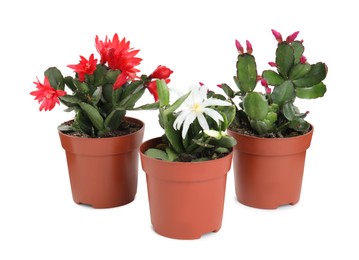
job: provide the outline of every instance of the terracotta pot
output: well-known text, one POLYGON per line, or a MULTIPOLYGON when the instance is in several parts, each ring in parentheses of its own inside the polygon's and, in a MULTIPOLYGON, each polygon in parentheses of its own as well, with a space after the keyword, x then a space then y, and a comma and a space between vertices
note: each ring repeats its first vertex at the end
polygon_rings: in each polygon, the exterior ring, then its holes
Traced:
POLYGON ((222 222, 227 173, 231 167, 232 153, 222 158, 214 160, 201 162, 171 162, 159 160, 147 156, 143 153, 149 148, 154 147, 161 142, 161 138, 157 138, 146 141, 142 144, 140 148, 142 167, 146 174, 149 204, 150 208, 151 221, 155 231, 159 234, 166 237, 180 239, 198 239, 204 234, 210 232, 216 232, 221 228, 222 222))
POLYGON ((312 127, 311 131, 304 135, 287 138, 261 138, 240 134, 230 130, 227 132, 237 140, 237 144, 234 149, 233 163, 236 195, 239 202, 245 205, 257 208, 266 209, 275 209, 282 205, 290 204, 295 205, 300 199, 306 152, 310 145, 314 129, 312 127))
POLYGON ((142 142, 144 131, 144 122, 126 116, 125 120, 143 125, 139 131, 124 136, 105 138, 84 138, 76 137, 64 134, 59 131, 59 134, 62 146, 66 152, 67 161, 73 199, 78 204, 84 204, 89 205, 95 208, 109 208, 124 205, 134 200, 137 190, 138 166, 138 149, 142 142))

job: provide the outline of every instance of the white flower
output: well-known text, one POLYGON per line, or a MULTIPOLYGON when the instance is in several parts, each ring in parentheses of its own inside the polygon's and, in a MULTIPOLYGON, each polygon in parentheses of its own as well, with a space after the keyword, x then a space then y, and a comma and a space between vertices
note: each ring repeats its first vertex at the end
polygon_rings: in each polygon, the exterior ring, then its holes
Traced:
POLYGON ((179 130, 183 124, 182 135, 183 140, 186 136, 191 123, 197 118, 199 123, 203 130, 209 130, 209 126, 205 118, 204 113, 210 117, 219 125, 219 121, 223 121, 223 118, 221 114, 215 110, 208 107, 213 106, 230 106, 232 105, 228 102, 214 98, 207 99, 207 94, 208 88, 204 86, 195 85, 190 87, 190 94, 183 104, 183 110, 179 114, 174 122, 173 126, 175 130, 179 130))

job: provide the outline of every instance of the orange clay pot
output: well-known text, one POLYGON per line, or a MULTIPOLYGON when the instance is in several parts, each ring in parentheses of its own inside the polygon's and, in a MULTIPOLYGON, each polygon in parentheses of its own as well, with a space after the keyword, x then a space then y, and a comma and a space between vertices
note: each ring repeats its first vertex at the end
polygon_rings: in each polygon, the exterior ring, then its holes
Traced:
POLYGON ((70 136, 59 132, 59 134, 62 146, 66 152, 67 161, 73 199, 78 204, 84 204, 92 206, 94 208, 109 208, 124 205, 133 201, 137 191, 138 167, 138 149, 142 142, 144 131, 144 122, 126 116, 125 120, 143 125, 139 131, 124 136, 105 138, 83 138, 70 136))
POLYGON ((314 129, 312 127, 311 131, 304 135, 286 138, 261 138, 240 134, 236 132, 228 130, 228 133, 237 140, 237 144, 234 149, 233 163, 236 195, 239 202, 245 205, 257 208, 266 209, 275 209, 282 205, 290 204, 294 205, 299 201, 300 197, 305 160, 306 152, 310 145, 314 129))
POLYGON ((151 221, 155 231, 159 234, 166 237, 178 239, 198 239, 204 234, 210 232, 216 232, 221 228, 222 222, 227 173, 231 167, 232 153, 222 158, 214 160, 201 162, 171 162, 159 160, 147 156, 143 153, 149 148, 152 148, 161 142, 161 138, 157 138, 146 141, 142 144, 140 148, 142 167, 146 174, 149 204, 150 208, 151 221))

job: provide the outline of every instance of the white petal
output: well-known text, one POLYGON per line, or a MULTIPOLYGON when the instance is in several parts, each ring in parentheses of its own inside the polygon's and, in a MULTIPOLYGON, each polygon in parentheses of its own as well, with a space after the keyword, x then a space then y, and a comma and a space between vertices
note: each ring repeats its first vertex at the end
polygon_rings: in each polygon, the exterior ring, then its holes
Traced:
POLYGON ((176 118, 173 124, 173 128, 176 130, 179 130, 181 126, 185 120, 189 113, 190 115, 191 111, 189 110, 184 110, 182 111, 181 111, 179 115, 176 118))
POLYGON ((214 98, 210 98, 206 100, 202 103, 203 107, 214 106, 231 106, 232 104, 226 101, 225 101, 218 99, 214 98))
POLYGON ((182 135, 183 140, 186 136, 190 125, 195 120, 196 116, 196 114, 194 113, 190 113, 186 118, 183 124, 182 135))
POLYGON ((198 118, 199 123, 201 126, 203 130, 209 130, 209 127, 207 122, 203 114, 202 113, 198 113, 197 116, 197 120, 198 118))
POLYGON ((220 113, 213 109, 209 108, 205 108, 204 107, 203 112, 209 116, 218 124, 219 124, 219 121, 223 121, 223 117, 220 113))

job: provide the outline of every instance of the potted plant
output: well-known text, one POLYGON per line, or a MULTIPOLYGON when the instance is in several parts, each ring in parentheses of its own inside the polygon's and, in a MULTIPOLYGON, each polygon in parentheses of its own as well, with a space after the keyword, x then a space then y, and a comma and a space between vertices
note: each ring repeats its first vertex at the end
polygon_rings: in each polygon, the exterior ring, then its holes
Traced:
POLYGON ((229 102, 219 99, 221 96, 209 91, 205 85, 193 85, 187 94, 181 96, 170 105, 169 91, 164 80, 157 80, 157 87, 159 98, 159 124, 164 130, 164 134, 160 137, 151 139, 143 143, 140 148, 142 167, 146 175, 151 221, 155 231, 159 234, 167 237, 179 239, 196 239, 209 232, 215 232, 221 229, 227 173, 231 168, 232 148, 235 144, 234 138, 224 133, 235 116, 235 107, 229 102))
POLYGON ((159 66, 152 74, 139 77, 135 75, 140 71, 135 67, 143 60, 135 56, 140 51, 130 48, 130 43, 124 37, 121 41, 116 33, 111 40, 106 37, 104 42, 96 36, 95 45, 100 57, 98 61, 92 53, 88 59, 80 55, 80 63, 67 66, 75 71, 75 76, 64 77, 59 69, 50 66, 45 72, 44 84, 37 79, 35 83, 37 90, 30 93, 40 104, 40 111, 50 111, 60 102, 67 107, 66 112, 74 111, 73 119, 62 123, 58 128, 61 143, 66 153, 72 193, 74 201, 79 204, 88 204, 95 208, 107 208, 127 204, 134 199, 137 189, 138 163, 138 149, 143 140, 144 128, 144 123, 136 118, 126 117, 126 112, 134 108, 136 103, 144 93, 147 88, 157 101, 156 79, 162 79, 169 83, 169 77, 172 71, 164 66, 159 66))
POLYGON ((327 77, 327 67, 322 61, 311 65, 303 55, 304 51, 303 41, 295 40, 299 32, 292 33, 284 40, 279 32, 271 30, 278 43, 275 55, 275 61, 268 64, 276 70, 265 70, 258 76, 255 58, 252 54, 253 50, 251 43, 246 41, 247 52, 236 39, 236 46, 239 53, 236 65, 237 73, 234 79, 239 91, 234 91, 226 84, 219 85, 234 104, 236 96, 240 99, 235 119, 227 132, 234 137, 237 141, 233 158, 236 194, 238 201, 249 206, 266 209, 274 209, 282 205, 289 204, 294 205, 299 201, 300 197, 306 151, 310 145, 314 127, 304 119, 309 112, 300 112, 299 108, 294 104, 296 98, 307 99, 314 99, 324 96, 327 88, 322 81, 327 77), (259 80, 264 88, 264 93, 255 90, 259 80))

